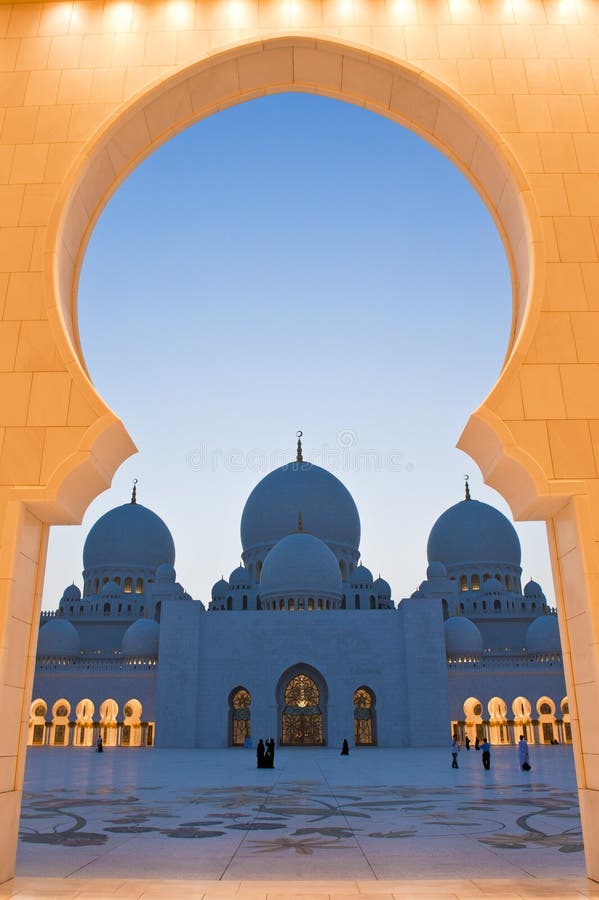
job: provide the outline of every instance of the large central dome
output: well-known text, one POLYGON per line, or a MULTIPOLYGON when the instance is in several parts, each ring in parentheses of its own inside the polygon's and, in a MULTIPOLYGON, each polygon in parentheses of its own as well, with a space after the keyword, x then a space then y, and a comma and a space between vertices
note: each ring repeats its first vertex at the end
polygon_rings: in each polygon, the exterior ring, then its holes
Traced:
POLYGON ((360 542, 360 523, 358 511, 351 495, 339 479, 321 467, 305 462, 293 462, 271 472, 254 488, 245 505, 241 521, 241 539, 244 552, 259 546, 271 546, 296 529, 300 512, 305 530, 330 545, 337 545, 357 550, 360 542))
POLYGON ((171 533, 162 519, 149 509, 140 504, 132 502, 112 509, 100 518, 91 529, 85 542, 83 553, 84 571, 98 566, 105 567, 136 567, 156 569, 161 564, 175 565, 175 548, 171 533))

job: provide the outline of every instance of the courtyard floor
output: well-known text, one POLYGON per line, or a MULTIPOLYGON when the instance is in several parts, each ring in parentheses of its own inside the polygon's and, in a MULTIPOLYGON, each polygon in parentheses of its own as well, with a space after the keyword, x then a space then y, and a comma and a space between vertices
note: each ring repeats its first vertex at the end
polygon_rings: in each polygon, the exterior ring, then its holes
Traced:
POLYGON ((0 897, 165 897, 308 898, 451 898, 493 895, 496 899, 599 896, 599 885, 586 880, 571 748, 545 746, 531 748, 532 772, 524 773, 518 769, 516 748, 494 748, 491 772, 483 770, 479 752, 461 750, 459 770, 451 770, 449 750, 412 750, 360 749, 340 758, 338 750, 278 748, 274 770, 256 770, 254 751, 241 749, 184 751, 108 749, 101 756, 90 749, 32 748, 28 753, 16 880, 0 887, 0 897))

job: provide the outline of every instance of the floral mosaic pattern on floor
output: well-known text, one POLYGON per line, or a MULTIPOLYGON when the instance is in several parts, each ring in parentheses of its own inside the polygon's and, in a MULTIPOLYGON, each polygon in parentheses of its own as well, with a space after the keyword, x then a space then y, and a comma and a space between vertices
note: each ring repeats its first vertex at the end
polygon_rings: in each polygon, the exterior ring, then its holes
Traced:
POLYGON ((561 765, 560 778, 549 778, 551 765, 539 765, 543 779, 525 781, 513 772, 507 749, 494 754, 496 764, 488 782, 481 778, 477 754, 462 754, 463 765, 457 775, 450 771, 443 751, 372 751, 370 756, 355 754, 347 767, 329 751, 317 750, 280 752, 275 771, 255 773, 250 755, 239 751, 187 751, 115 751, 100 760, 76 750, 50 751, 45 762, 60 769, 70 756, 74 766, 69 777, 52 785, 41 751, 29 765, 20 828, 19 874, 90 875, 232 878, 318 878, 336 875, 350 878, 445 877, 449 875, 500 877, 504 875, 581 876, 584 868, 577 794, 562 767, 572 765, 565 747, 547 761, 561 765), (417 779, 422 756, 437 763, 435 776, 417 779), (333 783, 344 774, 349 782, 388 779, 386 783, 333 783), (167 764, 161 778, 149 779, 160 762, 167 764), (222 755, 229 760, 229 785, 221 767, 222 755), (130 778, 135 756, 139 770, 130 778), (395 753, 396 765, 370 765, 392 761, 395 753), (185 761, 178 766, 174 758, 177 753, 185 761))

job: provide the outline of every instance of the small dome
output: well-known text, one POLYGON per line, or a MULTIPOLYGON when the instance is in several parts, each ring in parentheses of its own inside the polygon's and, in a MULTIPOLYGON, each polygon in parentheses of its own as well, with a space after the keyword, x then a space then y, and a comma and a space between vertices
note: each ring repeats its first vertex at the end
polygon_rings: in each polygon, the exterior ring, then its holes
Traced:
POLYGON ((351 576, 351 584, 353 585, 366 584, 370 586, 373 582, 373 577, 371 571, 363 565, 359 565, 354 571, 351 576))
POLYGON ((427 578, 447 578, 447 570, 444 564, 438 561, 433 561, 428 564, 427 570, 427 578))
POLYGON ((100 518, 91 529, 85 542, 83 553, 84 570, 101 566, 119 569, 135 567, 148 568, 155 570, 164 562, 174 566, 175 556, 174 542, 169 530, 161 518, 149 509, 138 503, 128 503, 112 509, 100 518))
POLYGON ((60 618, 53 618, 43 625, 39 633, 37 655, 43 657, 48 656, 71 657, 78 656, 80 652, 80 637, 75 627, 68 620, 60 618))
POLYGON ((499 593, 504 591, 504 588, 502 584, 498 579, 494 578, 490 578, 483 584, 483 589, 486 594, 494 594, 499 593))
POLYGON ((375 595, 379 597, 385 596, 390 598, 391 594, 391 587, 389 583, 384 579, 379 576, 372 584, 372 590, 375 595))
POLYGON ((427 555, 429 562, 440 561, 448 567, 474 563, 498 563, 511 566, 519 567, 521 559, 520 543, 516 532, 510 521, 500 511, 485 503, 474 500, 464 500, 447 509, 435 523, 430 533, 427 546, 427 555))
POLYGON ((138 619, 128 627, 124 635, 122 641, 122 652, 125 657, 150 658, 155 658, 158 654, 159 638, 160 628, 157 622, 152 619, 138 619))
POLYGON ((421 589, 419 588, 411 594, 410 599, 419 599, 424 597, 425 596, 421 589))
POLYGON ((79 588, 73 583, 65 588, 62 596, 62 600, 67 601, 79 601, 81 598, 81 592, 79 588))
POLYGON ((241 522, 241 538, 244 552, 254 547, 271 546, 296 530, 300 512, 307 531, 330 545, 338 545, 358 550, 360 538, 360 523, 358 511, 351 495, 341 481, 325 469, 307 462, 292 462, 273 471, 260 481, 251 493, 244 507, 241 522))
POLYGON ((211 591, 211 596, 213 600, 224 596, 228 594, 230 587, 229 583, 222 578, 214 584, 211 591))
POLYGON ((337 560, 333 553, 325 543, 307 532, 297 532, 284 538, 275 545, 267 555, 262 568, 260 583, 260 596, 272 595, 293 597, 298 594, 311 594, 315 597, 326 595, 336 595, 340 600, 342 589, 341 574, 337 560))
POLYGON ((176 578, 176 572, 173 566, 167 563, 162 563, 156 570, 155 577, 156 581, 162 581, 175 582, 176 578))
POLYGON ((230 586, 250 586, 250 578, 248 570, 242 566, 238 566, 230 575, 229 582, 230 586))
POLYGON ((444 624, 447 656, 481 656, 483 648, 483 639, 480 630, 469 618, 461 616, 455 616, 447 619, 444 624))
POLYGON ((180 599, 187 602, 192 601, 194 601, 192 597, 188 592, 184 591, 180 599))
POLYGON ((121 595, 121 588, 115 581, 109 581, 103 585, 102 585, 100 593, 102 597, 115 597, 121 595))
POLYGON ((523 592, 525 597, 544 597, 544 593, 542 587, 536 582, 531 579, 525 586, 523 592))
POLYGON ((529 653, 561 653, 561 647, 557 616, 555 615, 545 615, 537 618, 532 621, 527 630, 526 637, 526 647, 529 653))

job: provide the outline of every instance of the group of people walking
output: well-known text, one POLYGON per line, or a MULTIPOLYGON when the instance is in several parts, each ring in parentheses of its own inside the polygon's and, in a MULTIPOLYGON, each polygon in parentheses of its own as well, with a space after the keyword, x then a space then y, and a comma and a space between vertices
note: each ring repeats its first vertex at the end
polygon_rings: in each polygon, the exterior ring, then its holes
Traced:
MULTIPOLYGON (((520 735, 518 746, 518 754, 519 766, 524 771, 531 771, 528 744, 524 735, 520 735)), ((488 741, 485 737, 482 741, 477 737, 475 743, 475 751, 481 751, 482 766, 485 770, 489 770, 491 766, 491 749, 488 741)), ((453 734, 450 747, 452 760, 451 768, 459 768, 458 761, 458 755, 460 751, 460 747, 457 734, 453 734)), ((470 738, 466 735, 465 742, 466 751, 469 751, 471 744, 470 738)))
POLYGON ((261 737, 257 745, 257 768, 274 768, 275 744, 274 738, 270 737, 265 743, 261 737))

